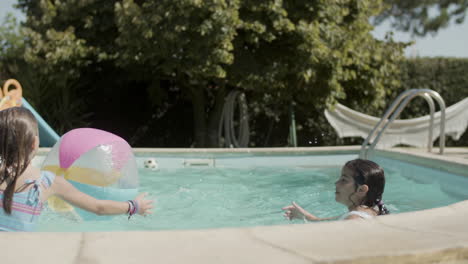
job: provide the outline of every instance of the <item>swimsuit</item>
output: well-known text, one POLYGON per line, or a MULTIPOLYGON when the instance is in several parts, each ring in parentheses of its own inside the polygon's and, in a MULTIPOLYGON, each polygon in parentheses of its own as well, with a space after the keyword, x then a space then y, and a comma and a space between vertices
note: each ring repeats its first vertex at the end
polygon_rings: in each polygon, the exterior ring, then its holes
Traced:
POLYGON ((4 211, 3 204, 4 191, 0 190, 0 231, 34 231, 39 217, 43 208, 43 203, 40 199, 42 188, 49 188, 52 184, 55 178, 55 174, 47 171, 41 171, 41 176, 36 180, 26 180, 25 183, 34 185, 28 191, 14 193, 11 209, 11 215, 7 215, 4 211))
POLYGON ((366 212, 362 211, 351 211, 346 213, 339 218, 339 220, 343 220, 347 218, 348 216, 352 215, 356 215, 364 219, 370 219, 374 217, 374 216, 366 212))

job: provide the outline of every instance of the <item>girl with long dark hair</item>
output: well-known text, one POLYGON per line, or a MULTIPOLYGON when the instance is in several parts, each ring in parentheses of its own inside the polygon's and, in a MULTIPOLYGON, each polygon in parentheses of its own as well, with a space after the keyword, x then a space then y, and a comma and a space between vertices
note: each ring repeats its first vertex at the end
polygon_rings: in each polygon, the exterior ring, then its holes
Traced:
POLYGON ((382 198, 385 186, 385 179, 384 170, 377 164, 369 160, 356 159, 347 162, 342 169, 340 178, 335 183, 335 200, 343 205, 347 206, 348 210, 346 214, 340 216, 328 218, 320 218, 310 213, 294 202, 290 205, 282 208, 285 212, 284 216, 290 220, 295 219, 304 219, 310 221, 314 221, 340 219, 367 219, 379 215, 384 215, 389 213, 384 204, 382 198))

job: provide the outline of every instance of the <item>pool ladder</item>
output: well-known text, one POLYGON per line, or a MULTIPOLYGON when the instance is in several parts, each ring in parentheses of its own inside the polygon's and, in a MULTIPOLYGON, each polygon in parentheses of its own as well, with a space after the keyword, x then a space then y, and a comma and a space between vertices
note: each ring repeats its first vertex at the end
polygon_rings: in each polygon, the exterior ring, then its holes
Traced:
POLYGON ((361 146, 359 157, 365 159, 367 159, 369 151, 373 150, 387 127, 394 121, 413 98, 420 96, 426 100, 430 109, 430 121, 427 146, 428 152, 432 151, 433 128, 434 122, 434 110, 435 112, 434 100, 438 102, 441 113, 439 149, 439 154, 443 155, 445 146, 445 102, 438 92, 429 89, 411 89, 402 93, 396 98, 380 120, 369 134, 361 146), (377 133, 376 137, 370 142, 376 133, 377 133))

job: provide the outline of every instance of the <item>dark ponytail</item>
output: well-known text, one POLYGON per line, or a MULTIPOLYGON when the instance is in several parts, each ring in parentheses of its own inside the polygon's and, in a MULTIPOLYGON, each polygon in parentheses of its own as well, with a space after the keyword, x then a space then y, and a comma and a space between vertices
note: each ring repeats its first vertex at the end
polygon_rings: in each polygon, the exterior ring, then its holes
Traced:
POLYGON ((25 108, 19 107, 14 107, 0 111, 0 184, 6 183, 6 187, 3 193, 3 209, 6 214, 11 214, 13 198, 16 188, 16 183, 19 176, 23 174, 33 157, 33 146, 35 141, 35 137, 38 136, 38 128, 36 119, 30 111, 25 108))
POLYGON ((379 211, 378 215, 385 215, 390 213, 390 212, 386 207, 383 201, 379 199, 378 198, 375 202, 376 206, 378 207, 379 211))

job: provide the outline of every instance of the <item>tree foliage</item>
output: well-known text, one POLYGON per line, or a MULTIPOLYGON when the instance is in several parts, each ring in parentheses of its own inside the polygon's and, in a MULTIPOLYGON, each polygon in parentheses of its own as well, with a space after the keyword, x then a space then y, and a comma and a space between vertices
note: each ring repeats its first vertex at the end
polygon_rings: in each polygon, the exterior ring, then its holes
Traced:
POLYGON ((19 79, 23 87, 23 91, 24 95, 32 105, 46 117, 48 121, 60 134, 72 128, 78 126, 83 126, 88 123, 84 120, 88 117, 82 98, 76 96, 76 85, 74 85, 75 80, 66 76, 62 71, 50 73, 51 69, 48 64, 54 60, 31 61, 27 59, 36 59, 40 58, 36 56, 27 57, 31 52, 32 47, 27 41, 28 29, 21 27, 13 16, 7 15, 3 24, 0 28, 0 76, 1 84, 8 79, 13 78, 19 79))
MULTIPOLYGON (((19 5, 27 15, 24 32, 26 37, 25 60, 62 90, 74 87, 73 95, 82 98, 86 97, 86 110, 96 113, 90 119, 96 124, 107 124, 102 127, 113 131, 118 126, 128 126, 127 135, 151 133, 151 121, 157 123, 173 109, 188 101, 191 106, 192 122, 169 123, 174 127, 184 123, 193 124, 192 146, 218 146, 217 130, 225 95, 233 89, 246 92, 254 120, 264 118, 280 122, 293 104, 303 117, 299 126, 308 129, 307 123, 313 123, 317 110, 332 105, 338 100, 353 100, 377 108, 387 89, 399 85, 394 77, 399 71, 397 66, 402 57, 403 44, 391 40, 381 41, 372 38, 369 18, 381 11, 381 2, 366 0, 320 0, 316 1, 298 0, 293 1, 271 0, 123 0, 119 1, 87 0, 60 1, 56 0, 20 0, 19 5), (139 100, 137 104, 125 103, 133 100, 139 100), (112 119, 111 114, 119 116, 112 119)), ((262 137, 265 132, 258 132, 256 137, 262 137)))

